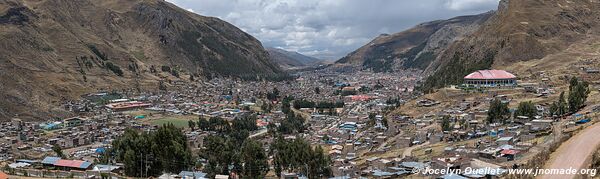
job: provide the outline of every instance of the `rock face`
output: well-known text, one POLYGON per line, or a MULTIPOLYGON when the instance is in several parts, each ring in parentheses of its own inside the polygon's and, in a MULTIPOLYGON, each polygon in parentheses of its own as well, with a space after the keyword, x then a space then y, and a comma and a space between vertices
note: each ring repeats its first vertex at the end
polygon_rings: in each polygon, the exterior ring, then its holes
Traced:
POLYGON ((251 79, 259 77, 269 78, 284 75, 278 65, 271 60, 268 54, 259 41, 230 24, 216 18, 202 16, 194 14, 161 0, 5 0, 0 2, 0 98, 4 99, 0 104, 0 120, 18 116, 25 119, 57 116, 66 112, 58 106, 62 100, 74 98, 84 93, 102 89, 110 90, 135 87, 157 89, 158 81, 178 75, 213 76, 233 76, 251 79), (163 65, 169 67, 178 73, 160 72, 163 65))
POLYGON ((515 63, 542 58, 562 51, 575 44, 582 43, 585 39, 598 37, 600 22, 600 2, 596 1, 528 0, 502 0, 499 5, 498 12, 476 31, 467 37, 452 44, 430 65, 426 68, 425 73, 431 75, 424 85, 424 89, 430 89, 460 82, 463 76, 475 70, 484 69, 494 66, 510 66, 515 63))
POLYGON ((297 52, 292 52, 277 48, 266 48, 272 60, 277 63, 281 67, 285 69, 290 69, 308 67, 319 65, 323 64, 323 61, 316 58, 307 56, 299 53, 297 52))
POLYGON ((424 69, 442 52, 451 44, 456 41, 461 39, 477 30, 494 12, 487 13, 470 16, 461 16, 446 20, 441 20, 424 23, 402 32, 390 35, 386 34, 381 35, 366 45, 337 61, 336 64, 341 65, 348 65, 361 67, 375 71, 386 71, 409 68, 424 69))

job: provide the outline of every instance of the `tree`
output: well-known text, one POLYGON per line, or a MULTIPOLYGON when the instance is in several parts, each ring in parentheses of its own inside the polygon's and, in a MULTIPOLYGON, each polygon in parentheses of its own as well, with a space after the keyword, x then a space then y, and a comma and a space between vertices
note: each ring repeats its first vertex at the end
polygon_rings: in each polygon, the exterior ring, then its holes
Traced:
POLYGON ((271 101, 276 101, 279 97, 279 90, 277 88, 273 88, 272 92, 267 93, 267 99, 269 99, 271 101))
POLYGON ((271 107, 272 109, 270 102, 266 102, 266 101, 262 103, 261 108, 262 111, 267 113, 271 112, 271 107))
POLYGON ((382 118, 382 120, 381 121, 383 126, 387 128, 389 128, 388 122, 387 118, 382 118))
POLYGON ((329 177, 333 174, 329 166, 331 162, 330 158, 324 154, 324 150, 321 146, 317 146, 311 151, 312 155, 311 160, 309 160, 308 165, 309 169, 307 176, 310 178, 324 178, 329 177))
POLYGON ((243 164, 242 174, 243 178, 247 178, 256 179, 264 178, 265 174, 268 172, 269 168, 267 160, 268 160, 268 156, 263 149, 262 144, 254 140, 247 140, 242 144, 241 155, 241 161, 243 164))
POLYGON ((590 92, 588 83, 584 81, 579 81, 577 78, 573 77, 570 82, 569 91, 568 104, 569 108, 569 112, 574 113, 576 113, 580 109, 584 107, 585 103, 590 92))
POLYGON ((202 158, 207 160, 207 164, 205 166, 203 171, 207 173, 209 178, 213 177, 217 174, 229 174, 229 166, 234 162, 235 150, 235 146, 231 139, 222 136, 210 135, 205 138, 203 143, 204 148, 200 150, 199 156, 202 158))
POLYGON ((326 134, 322 136, 322 140, 326 142, 330 140, 330 139, 329 135, 326 134))
POLYGON ((526 116, 530 118, 528 119, 533 119, 536 114, 537 114, 537 110, 534 104, 530 101, 525 101, 527 102, 520 102, 517 109, 515 113, 515 116, 526 116))
POLYGON ((442 121, 441 126, 443 131, 451 131, 450 116, 445 115, 445 116, 442 117, 442 121))
POLYGON ((552 115, 561 116, 565 115, 568 111, 568 106, 566 100, 565 101, 564 91, 560 93, 560 95, 558 101, 553 102, 553 103, 550 108, 550 114, 552 115))
POLYGON ((127 129, 124 134, 113 141, 111 150, 107 152, 112 154, 115 160, 124 164, 124 168, 126 176, 141 177, 158 176, 164 172, 175 173, 188 169, 192 165, 194 160, 188 147, 186 137, 180 129, 171 124, 165 124, 153 132, 145 133, 140 133, 132 129, 127 129))
POLYGON ((175 77, 179 78, 180 77, 179 70, 178 70, 174 68, 172 68, 171 73, 170 71, 171 75, 173 75, 175 77))
POLYGON ((376 115, 378 114, 373 113, 369 113, 368 118, 369 120, 367 122, 367 126, 370 127, 374 126, 376 123, 376 115))
POLYGON ((312 148, 308 142, 301 138, 297 138, 294 140, 286 140, 279 136, 275 140, 270 147, 270 152, 273 156, 273 168, 275 169, 275 173, 278 175, 285 170, 304 174, 311 178, 325 178, 331 176, 331 171, 330 167, 331 163, 331 159, 323 153, 323 149, 319 146, 312 148))
POLYGON ((196 127, 196 123, 194 121, 190 120, 188 122, 188 126, 193 132, 195 128, 196 127))
POLYGON ((506 103, 502 103, 499 99, 495 99, 490 102, 490 106, 488 110, 488 115, 487 119, 489 123, 501 122, 504 123, 506 118, 509 114, 508 104, 506 103))
POLYGON ((209 124, 208 120, 205 119, 201 116, 200 115, 198 122, 196 122, 196 124, 200 130, 206 131, 209 130, 209 124))
POLYGON ((115 65, 114 64, 110 62, 106 62, 105 67, 106 65, 106 68, 114 73, 119 76, 123 76, 123 72, 120 68, 119 66, 115 65))
POLYGON ((54 151, 56 155, 57 156, 61 158, 65 158, 65 156, 63 152, 61 147, 59 145, 55 144, 54 144, 52 148, 53 152, 54 151))
POLYGON ((279 132, 283 134, 292 134, 305 132, 303 131, 306 130, 305 122, 305 119, 300 115, 296 115, 294 112, 290 111, 286 116, 286 117, 280 124, 278 131, 279 132))

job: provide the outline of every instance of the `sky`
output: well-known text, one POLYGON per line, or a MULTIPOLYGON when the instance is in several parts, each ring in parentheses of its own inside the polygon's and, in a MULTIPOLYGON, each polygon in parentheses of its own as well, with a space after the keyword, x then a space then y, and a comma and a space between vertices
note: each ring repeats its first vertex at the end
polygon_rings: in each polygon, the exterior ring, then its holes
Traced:
POLYGON ((336 60, 364 45, 379 35, 385 33, 390 34, 402 31, 421 23, 441 19, 448 19, 456 16, 477 14, 497 9, 498 0, 167 0, 187 10, 201 15, 217 17, 234 25, 260 40, 265 47, 271 47, 280 48, 327 60, 336 60))

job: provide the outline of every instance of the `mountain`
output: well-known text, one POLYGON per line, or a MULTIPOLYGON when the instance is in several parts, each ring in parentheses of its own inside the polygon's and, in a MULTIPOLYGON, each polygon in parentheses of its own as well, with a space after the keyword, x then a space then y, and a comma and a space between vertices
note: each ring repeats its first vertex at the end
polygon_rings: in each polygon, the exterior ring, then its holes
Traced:
POLYGON ((225 21, 216 18, 197 15, 162 0, 2 0, 0 4, 0 84, 0 120, 17 116, 26 119, 35 119, 50 118, 68 114, 60 106, 62 101, 76 98, 80 95, 100 89, 107 90, 116 90, 134 88, 149 90, 158 89, 159 81, 179 80, 179 76, 233 76, 250 79, 259 77, 275 78, 285 76, 278 65, 271 60, 268 53, 258 40, 225 21))
POLYGON ((446 20, 440 20, 424 23, 399 33, 391 34, 382 34, 367 44, 345 56, 336 62, 337 65, 346 65, 369 69, 378 72, 409 68, 424 69, 443 51, 451 44, 456 41, 461 39, 477 30, 488 18, 492 16, 493 12, 483 13, 483 14, 467 16, 461 16, 446 20))
POLYGON ((323 64, 323 61, 320 60, 316 58, 307 56, 299 53, 297 52, 292 52, 277 48, 266 48, 272 60, 279 64, 280 67, 288 69, 292 68, 296 68, 307 67, 323 64))
POLYGON ((433 62, 426 68, 425 73, 429 75, 423 86, 424 89, 430 89, 461 82, 463 76, 475 70, 491 68, 507 69, 523 75, 532 74, 536 71, 547 71, 548 75, 565 76, 563 75, 576 73, 575 69, 597 64, 600 47, 597 42, 600 38, 600 2, 583 0, 572 1, 554 0, 503 0, 499 2, 498 12, 476 31, 467 37, 457 41, 451 45, 433 62))

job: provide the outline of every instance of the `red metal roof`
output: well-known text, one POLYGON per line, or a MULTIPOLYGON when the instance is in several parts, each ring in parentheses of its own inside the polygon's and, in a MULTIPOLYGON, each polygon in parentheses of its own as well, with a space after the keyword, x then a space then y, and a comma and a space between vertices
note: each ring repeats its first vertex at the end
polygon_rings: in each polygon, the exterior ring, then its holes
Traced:
POLYGON ((510 73, 503 70, 480 70, 475 72, 474 72, 464 77, 464 79, 511 79, 516 78, 516 76, 510 73))
POLYGON ((69 167, 76 168, 80 168, 80 166, 86 161, 72 160, 66 160, 60 159, 62 160, 58 160, 54 165, 56 166, 69 167))
POLYGON ((0 172, 0 179, 8 179, 8 175, 4 173, 1 171, 0 172))
POLYGON ((520 152, 516 150, 507 149, 505 149, 501 151, 502 154, 509 155, 514 155, 520 152))

